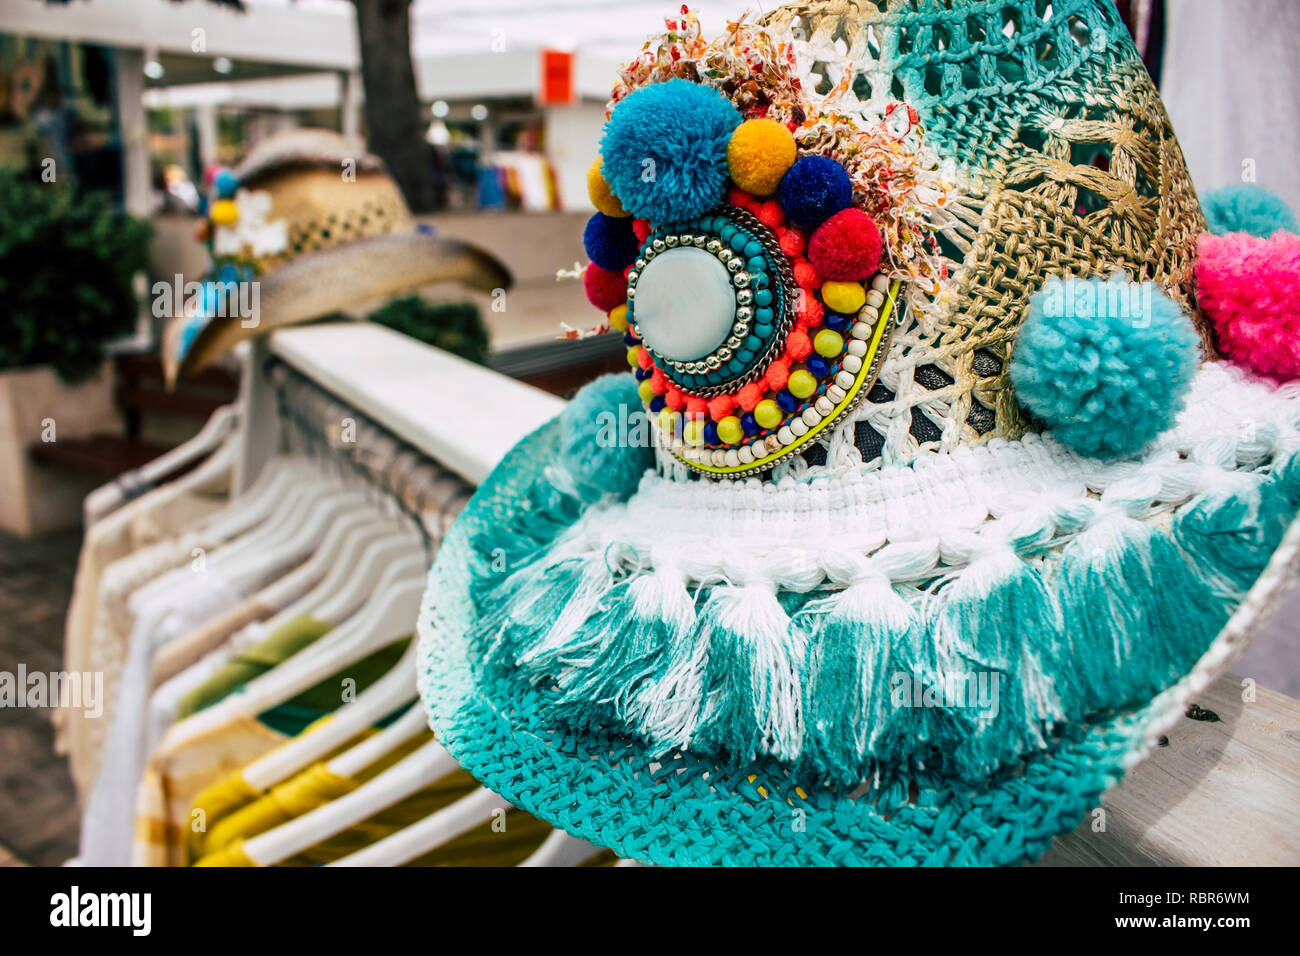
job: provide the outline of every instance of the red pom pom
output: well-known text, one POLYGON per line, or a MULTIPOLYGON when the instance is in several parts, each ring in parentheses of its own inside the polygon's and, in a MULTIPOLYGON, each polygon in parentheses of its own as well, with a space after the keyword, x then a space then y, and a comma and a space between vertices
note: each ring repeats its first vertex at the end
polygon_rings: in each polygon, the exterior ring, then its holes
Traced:
POLYGON ((689 397, 686 402, 686 415, 699 418, 705 416, 707 409, 707 404, 705 399, 700 397, 689 397))
POLYGON ((685 401, 682 393, 679 388, 669 387, 665 394, 665 403, 667 407, 678 412, 683 408, 685 401))
POLYGON ((813 293, 801 289, 796 299, 796 313, 797 321, 808 327, 816 327, 822 323, 824 315, 824 308, 822 304, 813 293))
POLYGON ((771 363, 765 374, 765 380, 769 389, 773 391, 779 390, 785 386, 788 380, 789 372, 789 363, 783 360, 776 360, 771 363))
POLYGON ((794 263, 793 272, 796 283, 806 289, 815 289, 820 288, 822 281, 815 268, 805 259, 799 259, 794 263))
POLYGON ((633 220, 632 227, 638 241, 644 243, 651 232, 651 227, 648 220, 638 218, 633 220))
POLYGON ((715 397, 708 401, 707 405, 709 414, 713 421, 718 422, 730 415, 735 407, 735 399, 729 395, 723 394, 715 397))
POLYGON ((603 269, 591 262, 586 268, 583 275, 584 288, 588 299, 597 308, 607 313, 626 301, 626 280, 620 273, 603 269))
POLYGON ((739 389, 737 393, 737 401, 741 408, 746 412, 751 412, 762 399, 764 394, 763 388, 758 383, 754 382, 746 385, 739 389))
POLYGON ((873 274, 879 266, 882 247, 881 234, 875 222, 864 212, 854 207, 836 213, 815 230, 808 244, 808 259, 824 279, 843 281, 861 280, 873 274))
POLYGON ((653 365, 653 358, 648 349, 642 347, 637 355, 638 366, 643 370, 650 369, 653 365))
POLYGON ((760 222, 774 230, 784 222, 784 213, 779 203, 775 200, 770 200, 760 205, 756 215, 760 222))
POLYGON ((793 260, 801 256, 805 249, 805 242, 803 234, 795 229, 780 229, 778 233, 778 239, 781 250, 787 257, 793 260))
POLYGON ((793 360, 801 361, 809 356, 812 351, 812 344, 807 334, 801 328, 796 328, 788 334, 785 344, 785 356, 793 360))
POLYGON ((668 380, 662 370, 655 368, 650 379, 652 392, 657 395, 665 394, 668 390, 669 386, 668 380))

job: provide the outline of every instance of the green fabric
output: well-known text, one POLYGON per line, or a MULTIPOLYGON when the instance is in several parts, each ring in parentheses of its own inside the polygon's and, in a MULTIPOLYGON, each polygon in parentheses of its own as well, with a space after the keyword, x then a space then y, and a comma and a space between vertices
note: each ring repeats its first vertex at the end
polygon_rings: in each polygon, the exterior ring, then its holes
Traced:
POLYGON ((300 651, 331 630, 333 625, 307 616, 294 619, 273 632, 256 645, 237 654, 212 676, 184 696, 178 710, 177 719, 183 719, 213 704, 300 651))
MULTIPOLYGON (((334 711, 393 669, 407 649, 413 637, 409 636, 393 643, 346 667, 291 699, 260 714, 257 718, 268 727, 291 736, 296 736, 321 716, 334 711), (345 685, 347 679, 354 683, 345 685)), ((376 723, 378 727, 386 726, 389 718, 376 723)), ((408 705, 404 705, 398 710, 405 711, 408 705)))

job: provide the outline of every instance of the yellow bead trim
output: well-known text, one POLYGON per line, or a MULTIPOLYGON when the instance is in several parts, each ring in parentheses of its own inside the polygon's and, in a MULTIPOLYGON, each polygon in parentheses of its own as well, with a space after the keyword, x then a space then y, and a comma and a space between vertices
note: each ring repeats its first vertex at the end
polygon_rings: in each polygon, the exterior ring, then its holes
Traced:
POLYGON ((887 327, 891 324, 892 312, 902 283, 896 279, 891 285, 889 294, 880 311, 867 352, 863 357, 862 367, 857 375, 853 386, 831 413, 796 442, 753 462, 736 466, 716 466, 693 462, 676 455, 685 464, 692 469, 716 475, 734 475, 756 471, 790 455, 806 445, 828 427, 837 421, 844 411, 853 405, 864 383, 874 370, 876 357, 887 327))

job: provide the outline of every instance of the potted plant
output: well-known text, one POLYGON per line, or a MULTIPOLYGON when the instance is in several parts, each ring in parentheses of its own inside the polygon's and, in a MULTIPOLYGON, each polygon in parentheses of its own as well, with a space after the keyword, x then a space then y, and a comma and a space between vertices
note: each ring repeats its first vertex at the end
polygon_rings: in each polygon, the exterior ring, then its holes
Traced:
POLYGON ((56 482, 35 470, 27 450, 37 442, 73 439, 120 428, 113 405, 111 376, 105 370, 105 346, 135 330, 139 306, 133 285, 134 275, 146 267, 150 226, 116 211, 103 196, 81 195, 62 183, 39 183, 12 171, 0 170, 0 528, 25 535, 74 522, 85 490, 69 477, 56 482))

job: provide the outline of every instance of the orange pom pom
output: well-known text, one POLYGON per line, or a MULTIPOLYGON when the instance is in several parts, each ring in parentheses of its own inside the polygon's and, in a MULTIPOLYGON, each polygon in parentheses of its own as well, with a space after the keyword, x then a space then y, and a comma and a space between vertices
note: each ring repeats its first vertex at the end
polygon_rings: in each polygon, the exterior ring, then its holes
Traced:
POLYGON ((792 360, 801 361, 809 356, 812 351, 812 345, 807 333, 797 328, 787 335, 785 346, 785 355, 792 360))
POLYGON ((752 412, 757 404, 762 400, 764 393, 763 389, 757 382, 747 384, 738 390, 737 397, 737 402, 744 411, 748 412, 752 412))
POLYGON ((735 407, 735 400, 732 396, 723 394, 715 397, 708 401, 708 412, 713 421, 718 422, 732 414, 735 407))
POLYGON ((776 230, 784 221, 784 213, 778 201, 770 200, 760 205, 756 215, 760 222, 772 229, 776 230))
POLYGON ((814 294, 807 290, 801 289, 796 300, 796 313, 797 321, 809 327, 816 327, 822 323, 824 315, 824 307, 814 294))
POLYGON ((662 370, 656 367, 653 371, 650 379, 652 392, 657 395, 661 395, 667 392, 669 385, 666 376, 662 370))
POLYGON ((648 349, 642 348, 638 354, 637 358, 638 364, 641 369, 650 369, 653 365, 653 358, 648 349))
POLYGON ((798 258, 805 252, 806 244, 803 234, 795 229, 780 229, 777 233, 781 251, 789 258, 793 260, 798 258))
POLYGON ((704 398, 698 397, 691 397, 687 399, 685 408, 687 415, 694 417, 702 417, 706 415, 707 411, 707 404, 704 398))
POLYGON ((765 374, 765 380, 769 389, 775 391, 779 390, 786 385, 789 375, 789 363, 783 360, 776 360, 770 365, 765 374))
POLYGON ((793 274, 797 284, 806 289, 816 289, 821 287, 821 279, 811 264, 805 259, 799 259, 794 263, 793 274))
POLYGON ((678 389, 674 387, 669 387, 665 394, 665 403, 667 407, 678 412, 684 407, 685 401, 682 392, 678 389))

